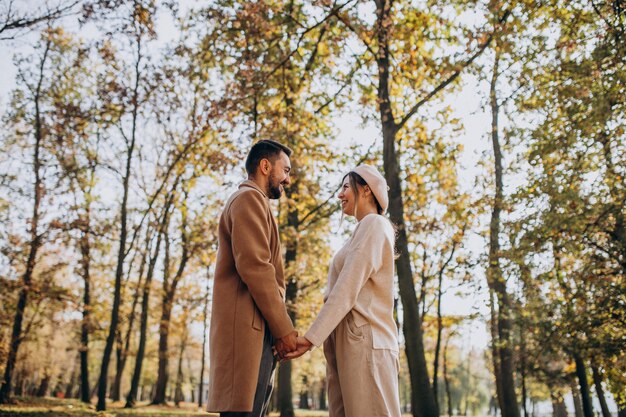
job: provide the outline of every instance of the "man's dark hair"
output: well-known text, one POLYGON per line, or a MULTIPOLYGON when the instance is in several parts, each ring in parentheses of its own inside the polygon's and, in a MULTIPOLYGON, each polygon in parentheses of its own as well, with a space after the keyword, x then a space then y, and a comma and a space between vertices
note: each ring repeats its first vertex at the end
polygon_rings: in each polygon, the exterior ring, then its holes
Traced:
POLYGON ((271 140, 261 140, 254 144, 250 150, 246 160, 245 167, 246 170, 249 175, 255 174, 261 160, 267 159, 274 163, 282 151, 288 156, 291 156, 292 150, 286 146, 278 142, 271 140))

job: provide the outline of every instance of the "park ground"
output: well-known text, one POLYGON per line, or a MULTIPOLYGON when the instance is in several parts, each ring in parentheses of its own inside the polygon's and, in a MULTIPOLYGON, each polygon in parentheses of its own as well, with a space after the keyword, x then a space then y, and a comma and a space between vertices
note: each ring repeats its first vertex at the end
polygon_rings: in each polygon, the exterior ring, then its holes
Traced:
MULTIPOLYGON (((209 413, 198 409, 197 403, 182 403, 179 408, 172 405, 164 406, 153 406, 146 403, 139 403, 135 409, 125 409, 123 402, 109 403, 106 412, 97 412, 94 405, 87 405, 75 399, 60 399, 48 397, 44 398, 26 397, 16 397, 15 404, 0 406, 0 417, 118 417, 209 417, 213 416, 217 417, 217 414, 209 413)), ((328 417, 328 411, 306 410, 295 410, 296 417, 328 417)), ((279 413, 270 413, 270 417, 278 417, 279 413)))

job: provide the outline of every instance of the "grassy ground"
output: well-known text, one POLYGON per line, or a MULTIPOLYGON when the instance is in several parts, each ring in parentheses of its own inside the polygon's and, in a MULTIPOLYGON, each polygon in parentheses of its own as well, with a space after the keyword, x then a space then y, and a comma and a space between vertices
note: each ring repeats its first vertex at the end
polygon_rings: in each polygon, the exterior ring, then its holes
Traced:
POLYGON ((0 406, 0 417, 114 417, 205 417, 218 416, 198 409, 196 404, 183 403, 180 408, 173 406, 151 406, 145 403, 139 403, 135 409, 123 409, 124 402, 107 404, 107 412, 95 412, 95 405, 88 405, 74 399, 38 398, 29 397, 25 398, 18 397, 13 405, 0 406))
MULTIPOLYGON (((200 417, 210 417, 218 415, 199 410, 197 404, 183 403, 180 408, 173 406, 151 406, 146 403, 139 403, 137 407, 131 410, 123 408, 124 402, 107 404, 107 412, 95 412, 95 405, 87 405, 75 399, 38 398, 30 397, 17 397, 12 405, 0 406, 0 417, 200 417)), ((296 410, 296 417, 327 417, 328 413, 323 411, 303 410, 296 410)), ((270 413, 270 417, 278 417, 279 413, 270 413)))

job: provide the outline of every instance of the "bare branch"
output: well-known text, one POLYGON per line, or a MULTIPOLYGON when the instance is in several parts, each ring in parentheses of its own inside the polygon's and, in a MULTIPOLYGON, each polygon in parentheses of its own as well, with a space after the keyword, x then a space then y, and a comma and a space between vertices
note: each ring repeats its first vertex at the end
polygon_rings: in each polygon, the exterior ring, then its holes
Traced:
MULTIPOLYGON (((481 45, 475 53, 463 62, 456 66, 458 69, 451 74, 443 81, 438 85, 429 93, 412 107, 401 119, 397 126, 398 130, 402 128, 415 113, 426 103, 440 91, 442 90, 456 79, 462 72, 466 68, 473 63, 475 59, 481 55, 491 43, 495 34, 494 30, 489 36, 485 42, 481 45)), ((498 21, 500 25, 504 23, 510 14, 511 13, 508 9, 498 21)))

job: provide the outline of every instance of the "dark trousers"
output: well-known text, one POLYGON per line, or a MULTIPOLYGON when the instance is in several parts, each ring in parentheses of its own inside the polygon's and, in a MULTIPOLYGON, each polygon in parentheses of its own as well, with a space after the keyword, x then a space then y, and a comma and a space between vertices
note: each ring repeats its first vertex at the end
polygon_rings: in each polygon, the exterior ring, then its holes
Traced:
POLYGON ((272 349, 274 343, 274 339, 269 330, 269 327, 266 322, 260 367, 253 406, 252 412, 221 412, 219 417, 264 417, 268 410, 270 399, 273 387, 273 376, 276 365, 276 361, 273 354, 272 349))

